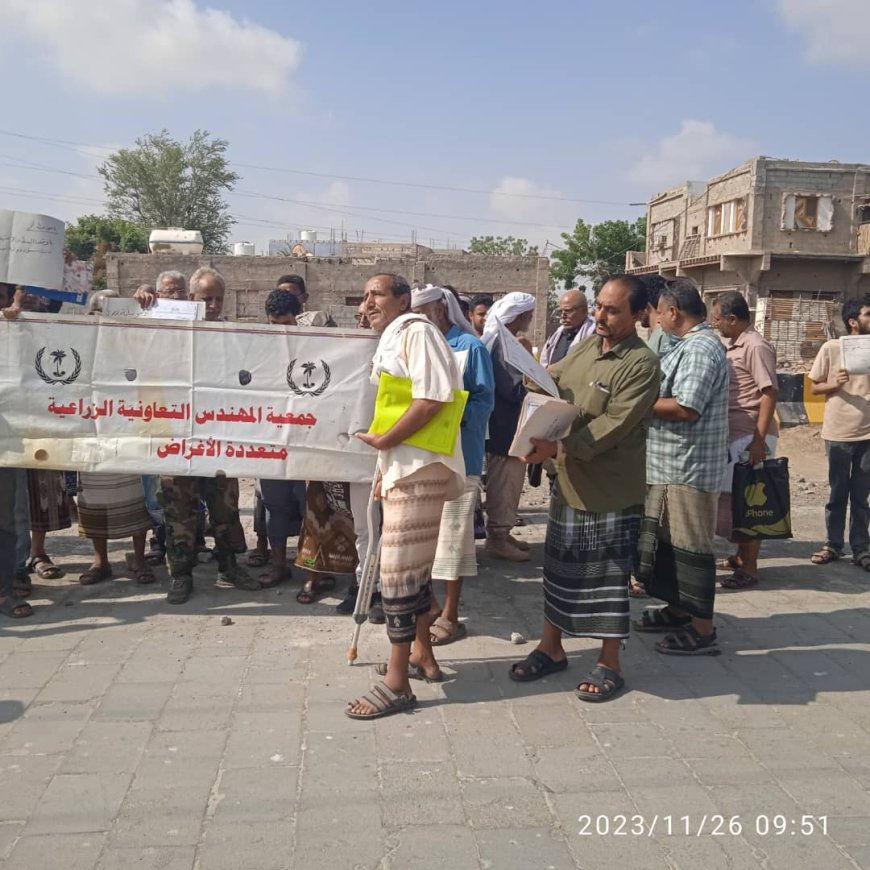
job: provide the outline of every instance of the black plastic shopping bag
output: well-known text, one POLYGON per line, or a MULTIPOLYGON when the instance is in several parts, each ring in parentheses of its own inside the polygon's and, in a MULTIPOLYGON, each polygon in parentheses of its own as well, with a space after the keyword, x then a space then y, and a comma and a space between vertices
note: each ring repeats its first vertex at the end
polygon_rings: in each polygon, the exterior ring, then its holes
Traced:
POLYGON ((732 486, 732 540, 736 542, 746 542, 765 539, 783 539, 792 537, 790 510, 790 497, 788 458, 766 459, 762 464, 755 466, 745 463, 735 463, 732 486))

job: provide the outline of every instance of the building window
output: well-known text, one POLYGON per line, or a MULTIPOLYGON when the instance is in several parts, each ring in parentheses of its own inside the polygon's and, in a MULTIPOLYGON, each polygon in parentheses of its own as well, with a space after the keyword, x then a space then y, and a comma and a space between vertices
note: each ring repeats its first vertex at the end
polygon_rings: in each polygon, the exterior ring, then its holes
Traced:
POLYGON ((801 229, 827 232, 832 229, 833 219, 833 197, 829 195, 785 194, 783 198, 783 212, 782 229, 791 230, 801 229))
POLYGON ((745 200, 741 198, 707 207, 707 236, 711 237, 742 232, 746 230, 745 200))

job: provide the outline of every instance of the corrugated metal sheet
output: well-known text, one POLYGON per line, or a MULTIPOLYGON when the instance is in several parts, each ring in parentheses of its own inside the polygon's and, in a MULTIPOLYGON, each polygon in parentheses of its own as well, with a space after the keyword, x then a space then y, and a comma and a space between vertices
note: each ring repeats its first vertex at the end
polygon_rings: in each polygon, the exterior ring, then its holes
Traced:
POLYGON ((842 303, 842 297, 834 294, 797 293, 793 294, 774 294, 767 300, 764 316, 764 335, 776 346, 778 365, 809 369, 820 347, 830 336, 830 324, 835 321, 842 303))

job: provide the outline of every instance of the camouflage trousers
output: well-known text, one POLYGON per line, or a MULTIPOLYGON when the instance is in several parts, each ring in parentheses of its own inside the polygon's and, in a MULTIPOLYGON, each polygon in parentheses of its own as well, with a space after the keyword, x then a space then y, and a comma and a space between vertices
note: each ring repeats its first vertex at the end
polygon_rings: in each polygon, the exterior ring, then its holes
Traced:
POLYGON ((201 499, 206 503, 215 544, 215 555, 219 569, 223 570, 233 561, 234 553, 245 551, 244 536, 239 517, 239 490, 238 481, 221 476, 215 478, 162 476, 158 500, 164 512, 166 531, 166 552, 171 576, 190 574, 197 563, 196 546, 198 505, 201 499))

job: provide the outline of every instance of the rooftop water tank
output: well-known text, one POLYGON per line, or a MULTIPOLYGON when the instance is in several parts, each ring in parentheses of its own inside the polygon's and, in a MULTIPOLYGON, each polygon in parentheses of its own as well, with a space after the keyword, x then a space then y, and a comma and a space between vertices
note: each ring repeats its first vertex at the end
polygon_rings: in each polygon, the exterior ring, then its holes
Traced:
POLYGON ((149 246, 151 253, 175 253, 199 255, 203 249, 203 240, 201 232, 197 230, 187 230, 175 227, 152 230, 149 237, 149 246))
POLYGON ((247 241, 242 242, 236 242, 233 246, 233 256, 255 256, 255 247, 254 243, 247 241))
POLYGON ((304 242, 308 242, 312 243, 316 242, 317 238, 317 232, 312 230, 300 230, 300 240, 304 242))

